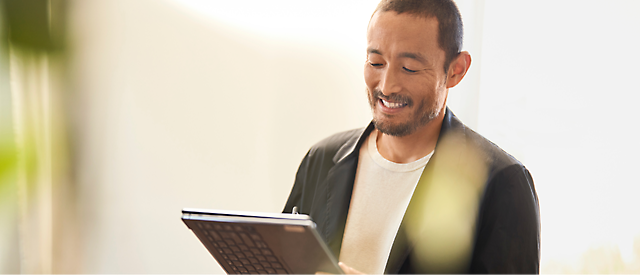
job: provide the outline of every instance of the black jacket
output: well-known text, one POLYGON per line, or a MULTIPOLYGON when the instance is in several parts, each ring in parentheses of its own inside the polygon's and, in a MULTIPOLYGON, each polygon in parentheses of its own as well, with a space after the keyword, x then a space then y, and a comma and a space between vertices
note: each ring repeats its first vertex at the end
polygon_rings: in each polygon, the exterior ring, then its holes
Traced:
MULTIPOLYGON (((385 273, 539 273, 539 256, 540 232, 538 199, 530 173, 521 163, 498 147, 460 122, 447 107, 435 152, 424 170, 407 210, 391 250, 385 273), (428 203, 434 201, 432 186, 438 185, 446 187, 455 186, 467 186, 459 192, 462 204, 469 204, 475 207, 457 213, 472 213, 472 215, 455 220, 470 221, 449 231, 454 232, 467 232, 468 238, 453 238, 450 243, 462 243, 463 250, 449 247, 448 235, 438 236, 442 231, 427 229, 432 227, 439 228, 432 214, 457 208, 439 209, 428 203), (442 255, 448 255, 449 250, 460 250, 457 255, 441 260, 442 255), (448 261, 453 264, 442 263, 448 261)), ((360 147, 374 127, 371 123, 367 128, 338 133, 323 140, 311 148, 300 165, 293 188, 283 212, 291 212, 296 205, 300 213, 309 214, 316 223, 319 232, 335 255, 339 256, 357 168, 360 147)))

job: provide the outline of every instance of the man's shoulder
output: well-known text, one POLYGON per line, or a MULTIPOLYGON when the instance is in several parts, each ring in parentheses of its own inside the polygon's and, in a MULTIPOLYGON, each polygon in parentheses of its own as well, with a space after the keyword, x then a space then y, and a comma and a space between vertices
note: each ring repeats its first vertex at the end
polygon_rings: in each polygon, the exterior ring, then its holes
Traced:
POLYGON ((485 162, 494 168, 503 168, 508 166, 517 165, 522 166, 522 163, 515 158, 515 157, 508 153, 496 144, 467 126, 460 120, 447 107, 447 112, 444 119, 440 137, 442 140, 442 135, 450 137, 444 139, 451 139, 455 142, 463 142, 466 146, 470 146, 470 150, 480 153, 485 162))
POLYGON ((454 146, 463 151, 464 158, 468 158, 480 160, 486 168, 490 179, 499 174, 510 173, 514 171, 519 171, 520 176, 529 177, 525 167, 520 161, 493 142, 470 128, 464 124, 451 113, 445 119, 444 133, 440 132, 449 138, 444 139, 458 144, 454 146))
POLYGON ((484 155, 494 168, 499 169, 514 165, 519 166, 523 166, 521 162, 512 155, 507 152, 493 142, 482 135, 469 128, 465 128, 465 135, 470 143, 482 151, 484 155))

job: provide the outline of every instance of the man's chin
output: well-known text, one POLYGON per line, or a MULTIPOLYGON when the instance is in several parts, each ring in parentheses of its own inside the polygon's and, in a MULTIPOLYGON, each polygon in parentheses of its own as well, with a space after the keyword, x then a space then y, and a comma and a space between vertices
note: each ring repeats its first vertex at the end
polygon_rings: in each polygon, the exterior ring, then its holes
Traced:
POLYGON ((410 123, 392 123, 385 121, 374 119, 373 123, 377 130, 384 134, 397 137, 401 137, 409 135, 416 131, 417 126, 410 123))

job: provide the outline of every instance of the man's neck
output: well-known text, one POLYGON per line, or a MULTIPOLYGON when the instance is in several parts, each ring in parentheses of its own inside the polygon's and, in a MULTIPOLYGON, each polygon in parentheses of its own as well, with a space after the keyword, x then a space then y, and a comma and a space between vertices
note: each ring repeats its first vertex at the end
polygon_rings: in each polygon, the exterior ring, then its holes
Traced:
POLYGON ((419 128, 413 133, 407 136, 399 137, 391 136, 378 131, 377 145, 379 153, 387 160, 397 163, 407 163, 415 161, 431 153, 435 148, 440 132, 441 126, 444 118, 445 110, 444 108, 438 117, 435 118, 427 124, 419 128))

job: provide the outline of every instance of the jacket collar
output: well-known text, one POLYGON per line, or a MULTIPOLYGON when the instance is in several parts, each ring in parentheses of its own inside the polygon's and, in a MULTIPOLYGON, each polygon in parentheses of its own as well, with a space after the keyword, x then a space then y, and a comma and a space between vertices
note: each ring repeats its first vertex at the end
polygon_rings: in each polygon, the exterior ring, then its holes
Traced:
POLYGON ((365 128, 360 129, 360 133, 357 135, 355 135, 342 145, 333 158, 333 162, 337 164, 346 158, 354 153, 356 148, 359 148, 366 138, 372 132, 375 127, 373 123, 374 122, 370 122, 368 126, 365 128))

